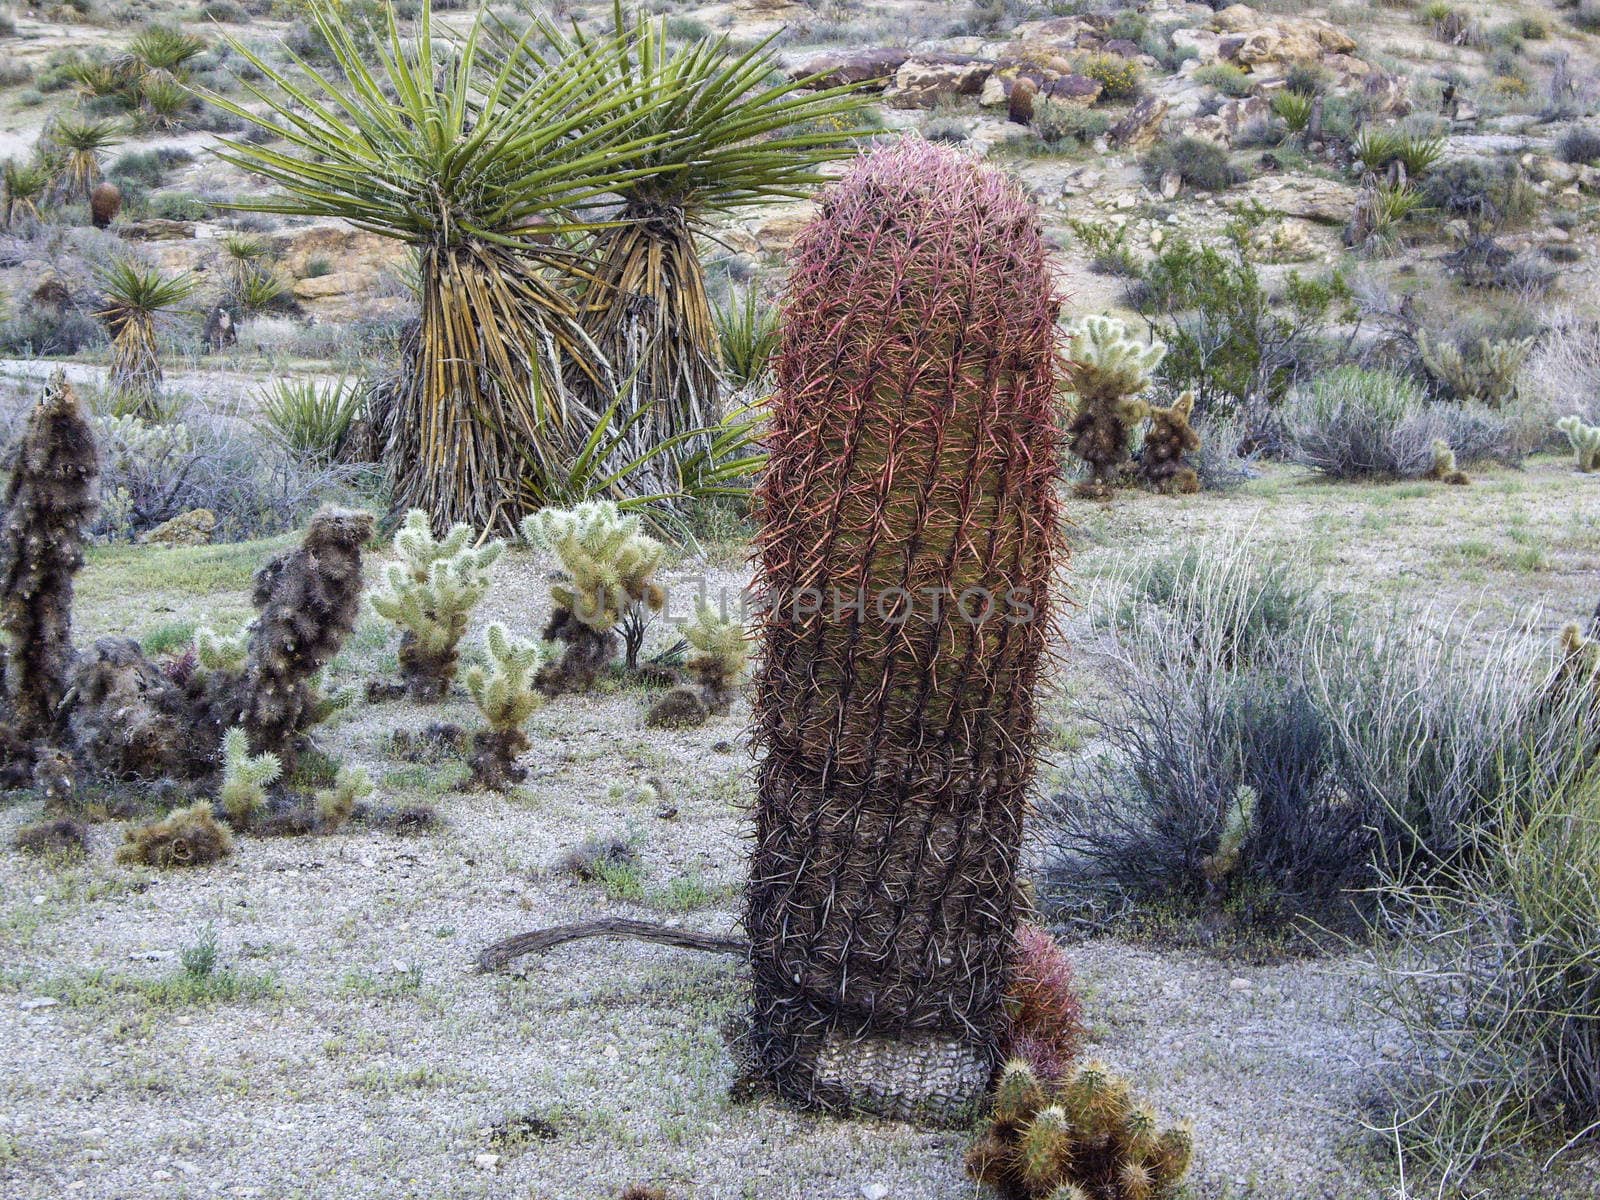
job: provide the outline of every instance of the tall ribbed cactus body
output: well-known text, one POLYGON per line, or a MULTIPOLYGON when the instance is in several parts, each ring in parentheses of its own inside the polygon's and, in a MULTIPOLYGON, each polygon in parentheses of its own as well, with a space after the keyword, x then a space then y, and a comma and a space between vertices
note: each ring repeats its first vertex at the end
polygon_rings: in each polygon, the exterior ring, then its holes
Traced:
POLYGON ((829 194, 796 248, 772 405, 769 462, 757 498, 763 661, 757 687, 758 742, 764 751, 746 921, 753 947, 754 1067, 791 1097, 829 1107, 861 1107, 899 1116, 957 1119, 988 1083, 1015 913, 1017 856, 1034 759, 1034 690, 1050 628, 1049 586, 1060 554, 1053 364, 1056 305, 1035 210, 1009 181, 954 152, 910 140, 864 159, 829 194))

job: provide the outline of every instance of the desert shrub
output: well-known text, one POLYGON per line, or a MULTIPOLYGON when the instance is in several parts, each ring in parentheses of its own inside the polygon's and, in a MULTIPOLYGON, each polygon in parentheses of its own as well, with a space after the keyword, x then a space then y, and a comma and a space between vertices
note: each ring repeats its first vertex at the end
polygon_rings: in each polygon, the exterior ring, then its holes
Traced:
POLYGON ((1228 64, 1213 64, 1196 69, 1192 77, 1196 83, 1213 88, 1225 95, 1234 98, 1246 98, 1254 92, 1254 81, 1250 75, 1238 67, 1228 64))
POLYGON ((1111 101, 1133 99, 1141 90, 1141 73, 1138 63, 1114 54, 1095 54, 1077 62, 1077 72, 1101 84, 1101 98, 1111 101))
POLYGON ((160 219, 179 221, 196 221, 205 220, 215 215, 216 210, 212 204, 199 196, 183 192, 163 192, 151 195, 147 201, 147 209, 150 216, 160 219))
POLYGON ((1438 385, 1455 398, 1499 408, 1513 399, 1523 364, 1535 343, 1533 338, 1494 338, 1487 335, 1458 342, 1446 338, 1434 339, 1419 330, 1417 341, 1421 363, 1438 385))
POLYGON ((1285 83, 1288 90, 1301 95, 1314 97, 1326 93, 1332 84, 1333 80, 1332 72, 1318 63, 1306 62, 1297 62, 1290 67, 1285 77, 1285 83))
POLYGON ((1368 171, 1383 171, 1396 161, 1404 167, 1409 177, 1417 177, 1429 171, 1443 157, 1444 138, 1415 133, 1399 128, 1365 125, 1352 143, 1351 152, 1368 171))
POLYGON ((1047 896, 1063 915, 1092 921, 1134 909, 1173 906, 1244 926, 1273 925, 1297 913, 1337 922, 1377 878, 1378 863, 1471 861, 1472 831, 1492 819, 1495 799, 1513 792, 1531 799, 1580 760, 1593 742, 1593 693, 1556 690, 1549 647, 1527 624, 1488 638, 1455 621, 1431 631, 1419 613, 1399 611, 1364 620, 1343 603, 1324 601, 1285 563, 1263 558, 1242 548, 1194 549, 1114 576, 1092 600, 1095 613, 1110 631, 1106 678, 1117 680, 1119 697, 1093 714, 1096 748, 1068 766, 1061 790, 1044 809, 1055 851, 1045 873, 1047 896))
POLYGON ((1575 125, 1567 130, 1558 141, 1556 149, 1559 157, 1568 164, 1590 164, 1600 158, 1600 131, 1592 127, 1575 125))
POLYGON ((1148 183, 1156 184, 1168 173, 1177 173, 1187 186, 1206 191, 1221 191, 1241 181, 1244 175, 1232 162, 1226 150, 1215 143, 1203 139, 1185 136, 1160 143, 1146 155, 1141 167, 1148 183))
POLYGON ((1287 418, 1298 461, 1336 479, 1422 477, 1433 463, 1432 443, 1439 438, 1448 443, 1463 466, 1499 455, 1509 440, 1505 421, 1483 406, 1430 402, 1424 390, 1411 378, 1388 371, 1346 366, 1324 374, 1296 392, 1289 403, 1287 418))
POLYGON ((1224 913, 1248 925, 1271 925, 1302 911, 1332 921, 1346 911, 1345 892, 1364 883, 1373 840, 1369 812, 1339 793, 1330 770, 1331 736, 1308 674, 1309 649, 1334 631, 1325 609, 1287 581, 1286 568, 1236 552, 1188 555, 1110 584, 1107 591, 1127 591, 1107 665, 1120 684, 1120 700, 1094 717, 1099 750, 1074 764, 1046 812, 1055 825, 1055 858, 1047 874, 1051 896, 1074 909, 1176 902, 1224 913))
POLYGON ((43 356, 70 356, 108 343, 108 336, 103 325, 86 312, 72 305, 60 311, 52 306, 30 302, 22 303, 14 314, 0 322, 0 354, 22 357, 43 356))
POLYGON ((1130 299, 1169 346, 1157 378, 1170 392, 1195 391, 1197 415, 1238 418, 1245 423, 1247 439, 1272 445, 1280 439, 1276 409, 1292 384, 1309 375, 1324 360, 1323 332, 1351 295, 1341 274, 1313 280, 1291 271, 1278 295, 1269 294, 1255 265, 1249 239, 1255 225, 1243 219, 1229 225, 1222 245, 1201 245, 1181 236, 1169 240, 1148 264, 1130 299))
POLYGON ((315 381, 279 379, 265 388, 258 398, 263 430, 288 452, 313 463, 325 466, 334 462, 353 421, 363 404, 364 394, 360 383, 343 379, 321 385, 315 381))
POLYGON ((1039 138, 1048 145, 1055 146, 1069 139, 1086 145, 1110 129, 1110 117, 1102 111, 1041 96, 1035 99, 1031 126, 1039 138))
POLYGON ((94 532, 101 539, 126 540, 181 513, 198 508, 210 509, 217 517, 216 540, 241 540, 282 532, 299 524, 322 503, 357 495, 367 477, 364 469, 348 466, 318 466, 262 441, 246 426, 193 409, 179 423, 153 424, 128 416, 97 419, 102 454, 101 509, 94 532))
POLYGON ((1538 196, 1515 161, 1480 158, 1467 158, 1441 163, 1429 173, 1423 184, 1423 191, 1429 205, 1449 215, 1466 219, 1477 229, 1501 230, 1525 223, 1537 213, 1539 206, 1538 196))
POLYGON ((1531 419, 1541 426, 1548 426, 1557 413, 1576 412, 1590 424, 1600 424, 1600 321, 1586 313, 1570 310, 1557 310, 1547 314, 1547 328, 1524 361, 1516 390, 1531 419))
POLYGON ((1486 1162, 1515 1147, 1569 1145, 1600 1119, 1600 890, 1594 885, 1600 863, 1600 777, 1574 777, 1528 801, 1523 795, 1495 797, 1492 820, 1470 832, 1478 848, 1466 869, 1430 875, 1391 872, 1380 892, 1376 1015, 1405 1029, 1405 1055, 1386 1072, 1378 1127, 1416 1177, 1447 1179, 1459 1186, 1486 1162))
POLYGON ((1069 219, 1068 224, 1081 249, 1088 257, 1088 268, 1098 274, 1128 277, 1136 277, 1139 273, 1139 263, 1128 243, 1129 226, 1076 219, 1069 219))

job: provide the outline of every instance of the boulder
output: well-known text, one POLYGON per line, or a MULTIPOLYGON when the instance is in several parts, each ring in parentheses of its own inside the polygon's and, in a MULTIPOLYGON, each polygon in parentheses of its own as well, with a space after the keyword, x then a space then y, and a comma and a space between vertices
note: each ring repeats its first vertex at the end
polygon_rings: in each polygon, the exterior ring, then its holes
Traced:
POLYGON ((195 238, 195 222, 150 218, 142 220, 130 222, 119 226, 116 231, 118 236, 126 240, 141 241, 166 241, 187 240, 195 238))
POLYGON ((210 509, 198 508, 181 513, 144 533, 138 539, 140 543, 170 546, 196 546, 210 544, 218 519, 210 509))
POLYGON ((1182 132, 1186 135, 1205 139, 1230 148, 1240 129, 1253 122, 1268 119, 1272 112, 1271 102, 1264 96, 1252 96, 1244 98, 1226 101, 1210 116, 1191 119, 1183 124, 1182 132))
POLYGON ((1310 221, 1316 224, 1343 226, 1350 220, 1358 195, 1358 189, 1349 184, 1311 176, 1298 175, 1291 178, 1268 176, 1257 177, 1230 191, 1230 199, 1241 204, 1257 203, 1268 212, 1310 221))
POLYGON ((1221 34, 1241 36, 1252 49, 1246 52, 1261 52, 1270 48, 1278 53, 1264 53, 1261 59, 1244 58, 1237 61, 1247 64, 1257 61, 1295 62, 1318 58, 1325 53, 1350 53, 1356 49, 1356 41, 1337 26, 1319 18, 1264 14, 1244 4, 1235 4, 1217 12, 1211 24, 1221 34), (1283 58, 1284 52, 1293 52, 1297 57, 1283 58), (1257 39, 1260 34, 1269 35, 1264 39, 1257 39))
POLYGON ((375 280, 370 273, 357 270, 342 270, 296 280, 293 285, 293 294, 300 300, 314 300, 358 294, 370 289, 375 280))
POLYGON ((809 56, 796 64, 790 71, 791 78, 800 79, 816 75, 818 86, 826 88, 850 85, 869 85, 865 90, 882 91, 892 82, 898 70, 912 56, 909 50, 896 47, 876 47, 857 50, 829 51, 809 56))
POLYGON ((1071 74, 1048 81, 1041 90, 1044 95, 1056 102, 1082 107, 1089 107, 1098 99, 1103 89, 1098 81, 1083 75, 1071 74))
POLYGON ((1134 106, 1111 130, 1110 139, 1111 145, 1122 150, 1136 150, 1148 148, 1159 140, 1169 106, 1166 100, 1154 95, 1147 95, 1137 102, 1134 106))
POLYGON ((965 55, 916 55, 903 62, 896 72, 894 83, 884 92, 887 102, 898 108, 930 108, 942 97, 979 96, 984 83, 994 69, 994 62, 965 55))

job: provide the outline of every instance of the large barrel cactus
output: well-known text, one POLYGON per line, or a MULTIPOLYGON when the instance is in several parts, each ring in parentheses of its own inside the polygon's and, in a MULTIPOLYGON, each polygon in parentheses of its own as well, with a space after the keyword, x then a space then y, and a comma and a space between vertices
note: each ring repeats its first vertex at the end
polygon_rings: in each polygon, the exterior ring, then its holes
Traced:
POLYGON ((754 983, 753 1068, 801 1102, 925 1119, 960 1119, 988 1084, 1017 906, 1017 860, 1034 759, 1035 688, 1051 625, 1049 590, 1061 551, 1056 490, 1060 452, 1053 400, 1055 299, 1036 213, 1012 182, 952 151, 911 140, 866 157, 828 194, 796 249, 772 406, 769 465, 757 498, 763 661, 757 687, 758 739, 763 753, 747 915, 754 983))

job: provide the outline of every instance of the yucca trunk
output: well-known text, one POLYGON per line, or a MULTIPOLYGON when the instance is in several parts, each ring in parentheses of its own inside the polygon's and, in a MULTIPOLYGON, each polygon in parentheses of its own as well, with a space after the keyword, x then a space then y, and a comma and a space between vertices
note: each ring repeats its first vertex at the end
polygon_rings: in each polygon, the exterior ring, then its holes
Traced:
POLYGON ((1010 182, 952 152, 912 141, 871 156, 822 198, 822 214, 801 237, 790 281, 771 417, 770 462, 756 498, 764 660, 756 691, 762 761, 746 924, 753 944, 754 1068, 802 1103, 958 1121, 982 1094, 995 1063, 997 1025, 1017 907, 1017 862, 1034 761, 1034 691, 1051 624, 1050 584, 1059 552, 1053 361, 1055 304, 1036 212, 1010 182))
POLYGON ((396 509, 422 508, 439 531, 459 521, 490 532, 513 533, 524 506, 518 500, 520 481, 548 465, 555 469, 594 424, 594 413, 562 379, 563 366, 575 362, 578 377, 605 378, 605 371, 578 322, 578 304, 525 255, 493 243, 470 240, 425 248, 420 257, 421 317, 404 347, 405 366, 386 400, 386 461, 391 465, 396 509))
POLYGON ((130 312, 113 319, 109 383, 113 392, 134 402, 133 410, 136 416, 151 417, 164 382, 164 376, 159 357, 153 316, 142 312, 130 312))
MULTIPOLYGON (((631 400, 618 413, 623 422, 644 407, 650 410, 631 430, 634 455, 682 433, 714 426, 721 417, 719 397, 722 375, 716 331, 703 270, 684 211, 679 207, 632 200, 622 210, 619 225, 602 230, 597 236, 594 305, 586 323, 594 340, 617 373, 631 400)), ((685 445, 682 454, 703 447, 685 445)))

